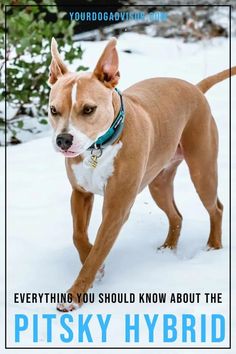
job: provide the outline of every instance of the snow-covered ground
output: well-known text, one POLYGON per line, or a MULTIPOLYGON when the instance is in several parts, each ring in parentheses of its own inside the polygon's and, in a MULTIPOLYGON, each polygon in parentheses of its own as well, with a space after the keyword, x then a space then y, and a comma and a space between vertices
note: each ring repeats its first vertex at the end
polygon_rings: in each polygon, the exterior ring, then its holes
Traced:
MULTIPOLYGON (((198 198, 190 180, 187 168, 184 162, 179 168, 175 182, 175 194, 177 204, 184 218, 182 233, 177 251, 156 252, 157 246, 161 245, 165 238, 168 224, 165 215, 155 205, 146 189, 138 196, 129 219, 122 231, 106 262, 106 273, 104 279, 91 290, 97 297, 99 293, 153 293, 157 292, 222 293, 222 304, 160 304, 101 304, 97 302, 85 305, 78 311, 83 314, 112 313, 108 342, 102 345, 96 321, 92 322, 91 330, 94 337, 93 346, 125 346, 122 323, 124 313, 155 314, 172 313, 178 315, 185 313, 200 314, 220 313, 226 317, 226 333, 228 333, 229 265, 229 97, 229 82, 225 81, 212 88, 207 95, 219 130, 220 140, 219 163, 219 196, 224 205, 223 238, 224 249, 218 251, 206 252, 204 248, 208 237, 209 225, 208 217, 198 198)), ((59 315, 52 304, 13 304, 13 292, 64 292, 71 284, 77 275, 81 266, 75 249, 72 242, 72 227, 69 202, 71 189, 66 176, 63 157, 53 151, 50 136, 16 146, 9 146, 7 150, 8 160, 8 286, 8 346, 14 346, 14 313, 24 313, 28 315, 48 313, 59 315)), ((119 86, 121 90, 142 79, 158 76, 178 77, 196 83, 206 76, 227 68, 229 61, 228 40, 220 39, 192 44, 184 44, 179 40, 155 38, 130 33, 120 36, 118 44, 121 78, 119 86), (131 54, 122 52, 127 49, 132 50, 131 54)), ((106 42, 82 42, 85 52, 81 64, 93 68, 106 42)), ((90 239, 94 240, 101 218, 102 197, 96 197, 90 228, 90 239)), ((127 344, 133 346, 171 346, 161 343, 159 338, 152 343, 147 344, 147 332, 142 324, 140 343, 127 344)), ((62 345, 59 338, 60 331, 59 325, 55 323, 52 345, 62 345)), ((34 346, 47 346, 45 328, 40 328, 39 342, 34 346)), ((27 335, 22 334, 23 346, 32 346, 32 334, 28 330, 27 335)), ((3 310, 4 296, 2 288, 0 297, 1 311, 1 323, 3 323, 3 310)), ((3 198, 1 193, 1 209, 0 216, 3 226, 3 198)), ((235 231, 235 203, 233 199, 233 230, 235 231)), ((233 238, 232 254, 233 258, 233 268, 236 243, 233 238)), ((228 346, 228 335, 218 346, 228 346)), ((192 350, 178 349, 175 353, 192 353, 192 350)), ((235 314, 232 323, 232 334, 236 329, 235 314)), ((236 294, 235 283, 233 283, 232 297, 234 301, 236 294)), ((233 94, 233 119, 236 106, 236 101, 233 94)), ((233 93, 236 89, 236 79, 232 78, 233 93)), ((181 340, 177 340, 172 346, 182 345, 181 340)), ((234 347, 230 352, 235 353, 236 343, 233 335, 234 347)), ((236 40, 233 38, 233 54, 236 48, 236 40)), ((78 346, 77 340, 66 346, 78 346)), ((235 122, 232 118, 232 131, 235 132, 235 122)), ((4 150, 0 149, 1 161, 4 157, 4 150)), ((233 177, 235 173, 235 161, 232 165, 233 177)), ((3 271, 1 266, 1 284, 3 284, 3 271)), ((202 346, 214 346, 208 341, 202 346)), ((1 183, 5 175, 1 169, 1 183)), ((4 331, 0 332, 2 345, 4 331)), ((157 333, 161 332, 161 326, 157 326, 157 333)), ((1 248, 3 251, 3 238, 1 238, 1 248)), ((71 315, 76 319, 78 312, 71 315)), ((10 354, 19 351, 9 350, 10 354)), ((233 314, 236 309, 233 302, 233 314)), ((92 346, 86 342, 83 346, 92 346)), ((164 353, 168 350, 164 349, 159 352, 164 353)))

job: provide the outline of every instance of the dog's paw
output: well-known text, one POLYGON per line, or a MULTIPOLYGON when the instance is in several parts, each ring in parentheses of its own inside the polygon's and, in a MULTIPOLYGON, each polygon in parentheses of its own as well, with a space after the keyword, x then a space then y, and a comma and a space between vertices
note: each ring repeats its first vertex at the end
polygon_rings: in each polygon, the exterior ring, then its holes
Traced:
POLYGON ((166 253, 171 252, 175 252, 176 250, 176 246, 169 245, 165 244, 162 245, 157 248, 157 252, 161 252, 164 253, 164 252, 166 253))
POLYGON ((79 305, 73 301, 74 302, 68 303, 70 302, 62 303, 58 303, 56 308, 57 308, 58 311, 63 312, 70 312, 78 309, 79 307, 79 305))
POLYGON ((216 251, 221 249, 223 247, 214 247, 207 245, 205 248, 205 249, 207 252, 212 251, 216 251))
POLYGON ((98 271, 96 275, 95 280, 96 282, 100 282, 104 276, 105 274, 105 264, 103 264, 98 271))

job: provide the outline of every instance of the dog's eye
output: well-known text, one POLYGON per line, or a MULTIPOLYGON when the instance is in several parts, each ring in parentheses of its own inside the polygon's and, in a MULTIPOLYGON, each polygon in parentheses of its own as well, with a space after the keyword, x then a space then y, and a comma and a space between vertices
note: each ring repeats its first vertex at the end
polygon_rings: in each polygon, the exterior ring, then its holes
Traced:
POLYGON ((50 111, 52 115, 57 115, 58 113, 55 107, 56 106, 50 106, 50 111))
POLYGON ((88 105, 84 106, 83 110, 83 114, 88 115, 92 114, 95 110, 96 110, 97 106, 86 106, 88 105))

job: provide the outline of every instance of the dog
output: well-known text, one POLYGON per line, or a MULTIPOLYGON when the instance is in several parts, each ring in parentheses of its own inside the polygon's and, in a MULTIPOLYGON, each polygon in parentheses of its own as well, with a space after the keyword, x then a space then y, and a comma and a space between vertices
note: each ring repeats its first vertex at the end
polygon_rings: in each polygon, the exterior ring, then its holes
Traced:
POLYGON ((207 243, 208 249, 218 249, 222 247, 221 230, 223 207, 217 195, 217 168, 218 138, 217 127, 204 93, 215 84, 236 73, 236 66, 205 79, 196 85, 174 78, 152 78, 134 84, 121 94, 116 88, 120 77, 115 37, 110 40, 99 59, 93 72, 89 73, 71 73, 58 53, 56 41, 53 37, 51 44, 52 60, 50 66, 49 83, 51 87, 49 102, 49 120, 54 131, 53 142, 56 150, 65 156, 66 170, 72 188, 71 207, 73 222, 73 239, 82 263, 82 269, 69 291, 73 299, 72 303, 58 304, 57 309, 64 312, 71 311, 83 304, 78 299, 77 294, 85 294, 91 286, 97 274, 104 275, 104 262, 129 214, 138 193, 148 186, 152 197, 156 203, 166 214, 169 221, 169 230, 163 248, 175 249, 180 235, 182 221, 182 217, 175 203, 173 192, 173 183, 177 168, 184 159, 187 163, 192 181, 199 196, 209 215, 210 221, 210 233, 207 243), (104 195, 101 223, 93 246, 89 241, 88 228, 93 204, 94 194, 104 195))

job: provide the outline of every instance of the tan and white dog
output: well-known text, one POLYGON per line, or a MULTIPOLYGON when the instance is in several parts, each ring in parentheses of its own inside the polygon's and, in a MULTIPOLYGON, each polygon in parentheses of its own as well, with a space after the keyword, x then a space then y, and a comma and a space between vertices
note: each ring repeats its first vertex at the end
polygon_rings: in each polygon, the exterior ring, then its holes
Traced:
MULTIPOLYGON (((204 94, 211 86, 230 76, 230 71, 226 70, 202 81, 196 86, 182 80, 173 78, 155 78, 142 81, 125 90, 122 95, 115 88, 119 80, 118 54, 116 48, 116 42, 114 38, 109 41, 92 73, 73 73, 68 70, 59 55, 55 38, 51 44, 52 58, 49 81, 51 88, 49 103, 49 118, 54 131, 54 144, 56 149, 66 157, 66 170, 72 187, 71 206, 73 221, 73 239, 83 265, 77 278, 68 292, 72 294, 74 302, 70 304, 58 304, 58 310, 70 311, 79 306, 77 293, 86 293, 91 286, 98 272, 104 273, 103 264, 128 216, 137 195, 147 186, 155 202, 167 215, 169 222, 169 229, 167 237, 162 247, 175 248, 181 231, 182 216, 176 206, 173 194, 173 182, 177 168, 184 159, 187 163, 192 181, 200 198, 210 216, 210 233, 207 244, 209 249, 218 249, 222 247, 221 236, 221 228, 223 207, 217 196, 217 167, 218 139, 217 128, 208 103, 204 94), (87 232, 92 209, 94 194, 104 195, 102 220, 93 246, 89 241, 87 232)), ((236 66, 231 73, 236 75, 236 66)))

